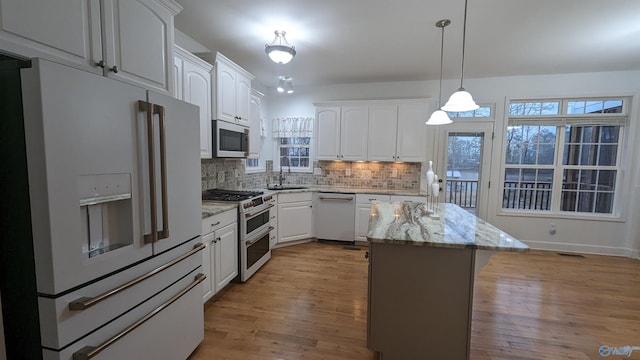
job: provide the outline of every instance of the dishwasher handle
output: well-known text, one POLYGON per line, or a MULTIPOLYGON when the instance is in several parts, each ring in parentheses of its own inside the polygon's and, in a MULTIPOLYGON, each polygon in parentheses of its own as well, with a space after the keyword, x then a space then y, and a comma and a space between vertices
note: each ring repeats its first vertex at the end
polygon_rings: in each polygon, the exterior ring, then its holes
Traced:
POLYGON ((330 200, 341 201, 345 201, 349 202, 354 200, 354 198, 352 197, 347 197, 343 198, 339 197, 329 197, 319 196, 319 199, 322 200, 330 200))

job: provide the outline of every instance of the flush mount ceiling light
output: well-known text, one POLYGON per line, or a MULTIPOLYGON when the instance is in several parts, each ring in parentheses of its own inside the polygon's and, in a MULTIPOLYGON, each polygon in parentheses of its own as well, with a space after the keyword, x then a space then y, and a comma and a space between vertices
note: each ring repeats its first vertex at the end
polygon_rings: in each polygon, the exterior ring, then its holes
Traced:
POLYGON ((457 112, 472 111, 478 109, 479 107, 473 99, 470 93, 465 90, 463 86, 464 70, 464 57, 465 53, 466 31, 467 9, 467 0, 465 0, 464 14, 463 31, 462 56, 461 65, 461 81, 460 88, 454 93, 450 97, 446 104, 441 109, 448 112, 457 112))
POLYGON ((273 33, 275 33, 275 38, 271 44, 265 44, 265 52, 273 62, 281 64, 285 64, 291 61, 296 54, 295 47, 290 45, 287 41, 285 37, 286 31, 277 30, 273 33))
POLYGON ((278 93, 283 93, 292 94, 294 91, 292 85, 292 78, 290 77, 280 76, 278 81, 278 85, 276 89, 278 93))
MULTIPOLYGON (((441 50, 440 73, 439 98, 438 99, 438 108, 440 108, 441 104, 442 89, 443 67, 443 55, 444 33, 444 28, 452 22, 446 18, 435 23, 436 27, 441 28, 441 50)), ((430 117, 426 123, 428 125, 441 125, 453 123, 451 119, 450 119, 445 111, 438 109, 432 113, 430 117)))

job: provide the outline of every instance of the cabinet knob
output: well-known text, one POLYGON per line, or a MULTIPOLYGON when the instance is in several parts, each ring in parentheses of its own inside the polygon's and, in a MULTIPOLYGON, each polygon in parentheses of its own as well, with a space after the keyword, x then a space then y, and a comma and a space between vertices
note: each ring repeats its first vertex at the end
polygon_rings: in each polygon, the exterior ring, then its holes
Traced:
POLYGON ((214 242, 218 242, 222 240, 220 239, 222 238, 218 237, 214 240, 214 242))
POLYGON ((104 69, 105 68, 105 64, 104 60, 101 60, 97 62, 96 65, 97 66, 104 69))
POLYGON ((118 68, 115 64, 113 67, 109 68, 109 72, 110 71, 114 73, 118 73, 118 68))

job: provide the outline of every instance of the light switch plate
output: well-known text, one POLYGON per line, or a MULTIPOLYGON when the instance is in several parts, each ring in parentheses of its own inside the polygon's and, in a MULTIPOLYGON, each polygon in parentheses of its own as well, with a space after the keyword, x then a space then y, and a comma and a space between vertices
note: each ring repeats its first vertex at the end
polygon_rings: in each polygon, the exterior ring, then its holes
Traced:
POLYGON ((398 176, 397 169, 393 169, 391 174, 392 175, 390 176, 394 178, 398 176))
POLYGON ((321 175, 322 173, 322 169, 320 168, 314 168, 313 173, 315 175, 321 175))
POLYGON ((351 170, 350 168, 346 168, 345 171, 345 176, 351 176, 351 170))

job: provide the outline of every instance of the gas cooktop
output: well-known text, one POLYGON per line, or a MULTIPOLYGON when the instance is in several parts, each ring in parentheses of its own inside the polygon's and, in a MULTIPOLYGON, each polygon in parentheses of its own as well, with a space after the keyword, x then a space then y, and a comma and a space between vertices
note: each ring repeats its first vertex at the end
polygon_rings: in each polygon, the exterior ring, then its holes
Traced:
POLYGON ((253 198, 264 193, 261 191, 249 191, 237 190, 215 189, 208 189, 203 192, 202 196, 202 200, 225 201, 240 201, 253 198))

